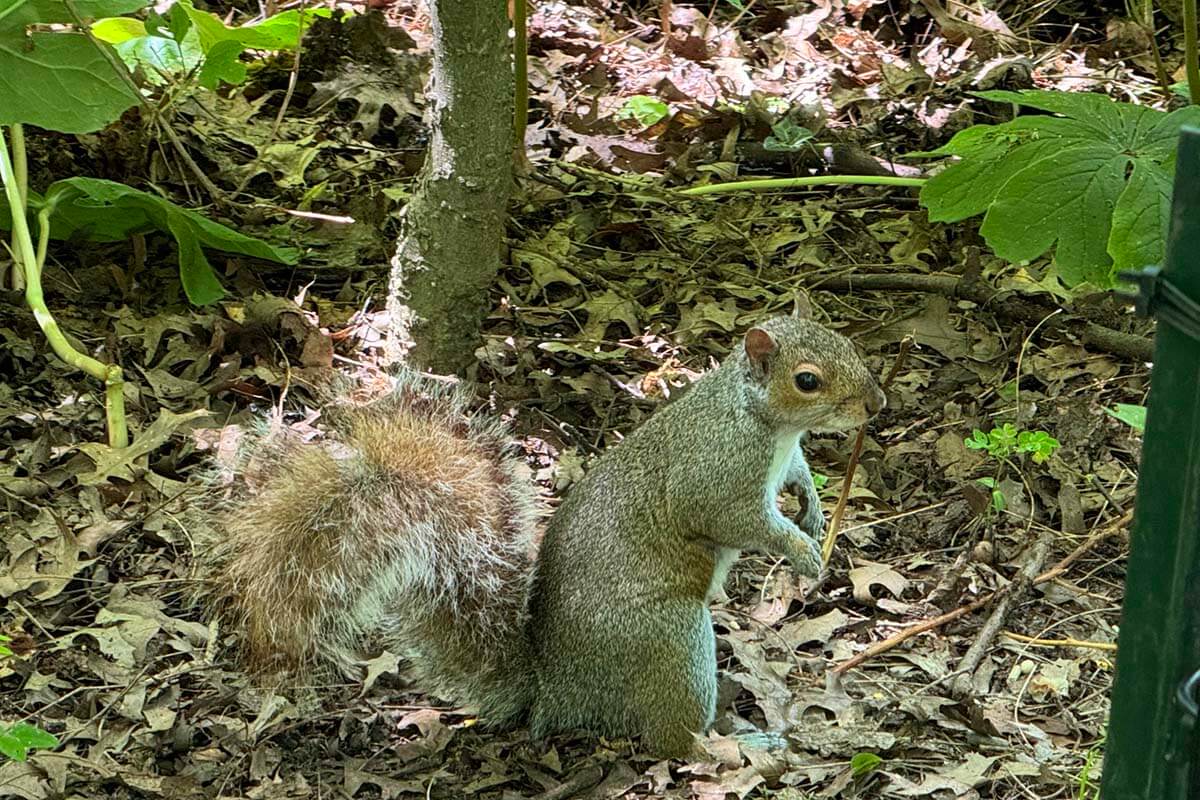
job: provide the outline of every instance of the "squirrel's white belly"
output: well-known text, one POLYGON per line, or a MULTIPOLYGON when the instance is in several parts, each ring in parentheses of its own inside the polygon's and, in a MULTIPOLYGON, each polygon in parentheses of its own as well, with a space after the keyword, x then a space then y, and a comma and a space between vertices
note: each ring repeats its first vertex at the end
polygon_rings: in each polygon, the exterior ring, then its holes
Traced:
POLYGON ((766 501, 773 508, 787 478, 790 467, 800 440, 801 432, 781 434, 777 439, 766 481, 766 501))

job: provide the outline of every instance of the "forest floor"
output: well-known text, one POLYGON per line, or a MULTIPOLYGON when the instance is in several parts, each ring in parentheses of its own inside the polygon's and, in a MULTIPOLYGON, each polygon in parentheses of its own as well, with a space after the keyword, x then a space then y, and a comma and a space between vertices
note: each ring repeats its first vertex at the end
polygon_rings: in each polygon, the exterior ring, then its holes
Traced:
MULTIPOLYGON (((819 0, 799 13, 785 4, 673 6, 666 37, 657 5, 547 0, 531 16, 530 166, 512 210, 508 255, 473 373, 481 403, 510 418, 546 497, 565 491, 591 458, 647 417, 665 396, 724 357, 747 326, 808 296, 818 318, 853 338, 881 377, 894 365, 905 336, 913 343, 888 390, 889 406, 868 430, 828 580, 814 590, 773 560, 748 554, 739 561, 716 608, 723 704, 703 762, 655 762, 631 742, 486 730, 470 714, 414 692, 400 670, 363 686, 253 687, 231 659, 230 632, 212 628, 192 604, 190 507, 203 489, 199 474, 224 432, 280 406, 296 427, 315 423, 312 385, 331 369, 370 374, 381 357, 382 303, 399 214, 421 162, 429 17, 406 1, 348 23, 322 21, 308 33, 288 113, 273 131, 294 61, 289 54, 258 68, 242 92, 193 94, 174 106, 174 124, 198 162, 234 203, 208 210, 240 230, 304 248, 297 269, 211 255, 231 294, 210 308, 186 305, 168 239, 149 236, 136 274, 128 245, 54 244, 46 281, 49 301, 66 330, 89 349, 118 354, 129 380, 138 454, 114 460, 104 446, 98 387, 51 358, 18 294, 0 304, 0 595, 8 604, 0 622, 15 656, 0 662, 0 702, 7 718, 28 718, 60 737, 62 747, 0 764, 0 795, 27 798, 395 797, 964 798, 1095 798, 1141 439, 1105 409, 1146 400, 1147 364, 1085 343, 1068 321, 1084 318, 1139 338, 1151 332, 1106 293, 1066 298, 1037 262, 1020 268, 995 258, 977 236, 977 222, 931 225, 910 188, 843 188, 686 198, 673 189, 705 180, 801 174, 826 162, 927 168, 902 154, 934 149, 963 127, 1012 111, 970 98, 983 88, 1103 88, 1116 97, 1158 102, 1139 28, 1086 4, 1013 4, 1008 16, 934 21, 916 4, 819 0), (1048 460, 993 459, 964 440, 1005 424, 1054 437, 1061 446, 1048 460), (991 602, 838 673, 834 668, 907 627, 972 604, 994 592, 1012 592, 1007 614, 985 635, 991 602), (954 278, 993 286, 998 300, 980 306, 954 293, 954 278), (779 149, 783 118, 816 134, 805 146, 779 149), (749 726, 786 736, 786 749, 732 736, 749 726), (635 95, 666 102, 667 115, 654 121, 656 106, 627 103, 635 95), (1020 305, 1044 309, 1043 325, 1012 312, 1020 305)), ((181 202, 208 202, 190 175, 135 117, 99 135, 30 135, 33 186, 78 173, 156 187, 181 202)), ((830 511, 843 485, 852 437, 816 437, 808 448, 830 511)))

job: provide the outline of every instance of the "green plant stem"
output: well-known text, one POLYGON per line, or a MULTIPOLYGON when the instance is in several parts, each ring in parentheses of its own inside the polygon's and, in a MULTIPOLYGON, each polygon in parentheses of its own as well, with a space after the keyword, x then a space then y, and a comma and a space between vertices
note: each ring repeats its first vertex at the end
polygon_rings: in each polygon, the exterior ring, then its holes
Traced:
POLYGON ((45 264, 47 255, 50 229, 50 217, 53 213, 54 207, 53 203, 48 202, 41 210, 38 215, 39 227, 39 235, 35 262, 38 268, 39 281, 42 267, 45 264))
POLYGON ((1196 105, 1200 105, 1200 59, 1198 59, 1197 34, 1197 5, 1196 0, 1182 0, 1186 71, 1190 102, 1196 105))
POLYGON ((516 152, 523 155, 525 150, 525 135, 528 122, 528 68, 527 57, 528 45, 526 4, 527 0, 512 0, 513 4, 512 22, 514 31, 514 131, 516 152))
MULTIPOLYGON (((128 433, 124 410, 123 379, 120 367, 103 363, 73 348, 46 305, 42 291, 41 274, 42 264, 35 252, 26 217, 26 205, 21 201, 20 190, 14 168, 14 161, 24 159, 24 153, 17 159, 11 159, 4 130, 0 128, 0 176, 11 211, 15 262, 23 270, 25 282, 25 297, 34 317, 56 355, 70 366, 81 370, 95 378, 106 381, 106 410, 109 444, 116 449, 128 445, 128 433)), ((48 237, 50 208, 46 208, 39 214, 40 234, 39 249, 44 253, 48 237)), ((23 139, 14 136, 14 148, 19 141, 23 149, 23 139)))
POLYGON ((798 178, 760 179, 705 185, 681 190, 677 193, 688 196, 697 196, 742 191, 757 191, 777 189, 789 189, 825 185, 866 185, 922 187, 927 179, 883 176, 839 175, 841 176, 817 176, 798 178))
MULTIPOLYGON (((14 180, 17 186, 22 208, 27 207, 28 187, 28 176, 27 161, 23 125, 18 123, 12 126, 12 148, 14 180)), ((19 258, 14 257, 11 275, 11 288, 18 291, 23 290, 25 283, 23 269, 19 258)), ((18 250, 14 231, 11 250, 15 254, 18 250)), ((4 276, 0 274, 0 282, 4 276)))
POLYGON ((13 125, 11 130, 13 170, 15 182, 19 193, 20 202, 23 208, 27 207, 28 197, 28 171, 24 132, 22 124, 18 123, 13 125))
POLYGON ((1130 6, 1130 16, 1136 18, 1149 39, 1149 48, 1154 61, 1156 79, 1165 95, 1170 96, 1170 78, 1162 58, 1161 52, 1155 37, 1154 18, 1154 0, 1143 0, 1140 7, 1135 14, 1130 6))

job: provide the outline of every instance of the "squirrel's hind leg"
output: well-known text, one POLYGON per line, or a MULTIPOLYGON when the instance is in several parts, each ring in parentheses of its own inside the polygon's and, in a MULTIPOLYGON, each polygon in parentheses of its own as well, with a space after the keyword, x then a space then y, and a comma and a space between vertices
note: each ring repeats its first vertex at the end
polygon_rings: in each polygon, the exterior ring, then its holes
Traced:
POLYGON ((640 662, 642 667, 632 683, 629 701, 633 710, 642 721, 642 743, 649 752, 662 757, 683 758, 696 754, 696 736, 706 732, 715 717, 717 692, 716 646, 710 613, 706 607, 690 602, 679 601, 675 613, 663 612, 657 619, 670 620, 670 630, 660 631, 646 642, 650 650, 640 662))

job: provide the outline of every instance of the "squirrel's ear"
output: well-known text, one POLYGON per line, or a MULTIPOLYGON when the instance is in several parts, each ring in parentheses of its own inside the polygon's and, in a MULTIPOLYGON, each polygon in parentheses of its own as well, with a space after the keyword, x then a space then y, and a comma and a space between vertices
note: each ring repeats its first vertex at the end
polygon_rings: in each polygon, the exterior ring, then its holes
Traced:
POLYGON ((797 291, 793 298, 794 304, 792 314, 793 318, 804 320, 813 320, 813 310, 809 296, 805 292, 797 291))
POLYGON ((768 371, 768 363, 770 358, 777 350, 776 342, 766 330, 757 327, 749 330, 745 335, 744 344, 745 352, 753 369, 760 375, 766 375, 768 371))

